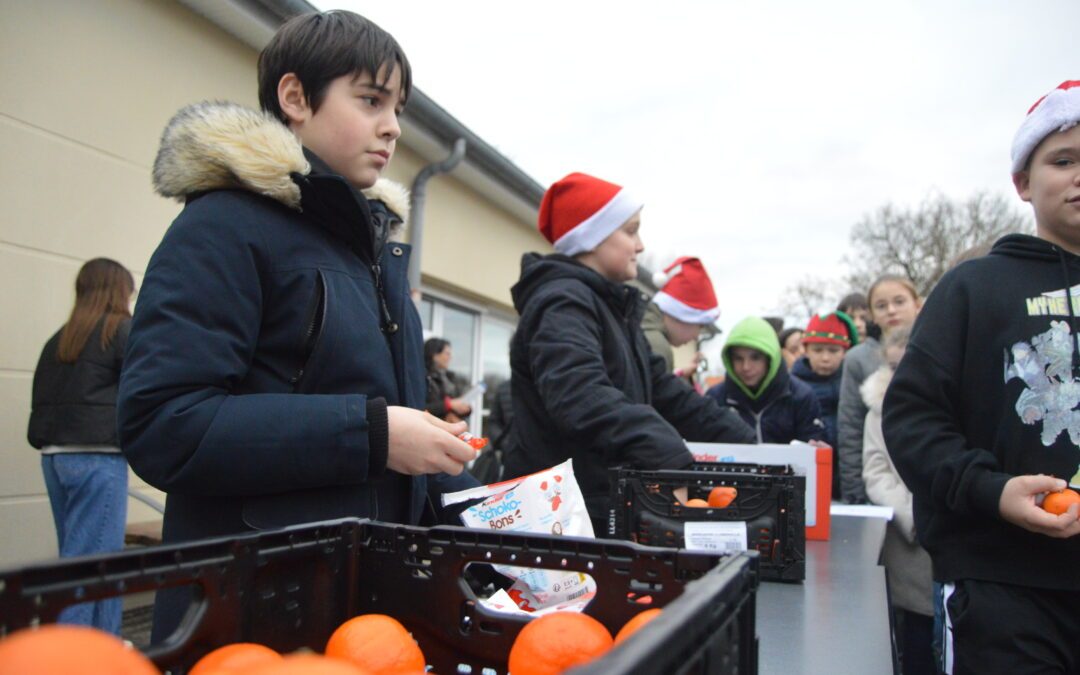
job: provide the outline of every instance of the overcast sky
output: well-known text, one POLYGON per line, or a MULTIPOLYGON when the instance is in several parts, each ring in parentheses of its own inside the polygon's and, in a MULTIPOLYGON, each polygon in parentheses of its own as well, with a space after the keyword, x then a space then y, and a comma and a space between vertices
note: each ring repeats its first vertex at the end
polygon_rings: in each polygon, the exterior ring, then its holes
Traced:
POLYGON ((572 171, 585 171, 628 187, 645 198, 642 232, 646 247, 666 262, 678 255, 699 255, 716 285, 725 329, 744 316, 775 311, 784 289, 807 275, 842 277, 849 230, 861 215, 883 204, 916 205, 933 189, 960 199, 981 188, 1013 194, 1008 169, 1011 138, 1031 103, 1065 79, 1080 79, 1079 0, 870 2, 860 0, 602 2, 384 1, 315 0, 323 8, 344 7, 368 16, 396 36, 411 60, 416 85, 545 186, 572 171))

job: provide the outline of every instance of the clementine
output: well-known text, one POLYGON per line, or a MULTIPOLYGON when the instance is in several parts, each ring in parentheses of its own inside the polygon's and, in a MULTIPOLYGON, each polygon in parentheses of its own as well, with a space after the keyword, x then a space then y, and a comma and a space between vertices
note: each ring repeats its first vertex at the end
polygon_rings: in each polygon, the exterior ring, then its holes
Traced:
POLYGON ((512 647, 509 655, 508 670, 514 675, 554 675, 570 668, 587 662, 606 653, 613 645, 612 637, 605 626, 590 616, 576 612, 557 612, 534 619, 521 630, 512 647))
POLYGON ((638 614, 626 623, 619 631, 614 640, 614 644, 618 644, 625 640, 661 613, 661 609, 657 608, 653 608, 644 611, 638 614))
POLYGON ((685 506, 689 507, 698 508, 706 508, 710 506, 707 501, 699 498, 692 498, 685 501, 685 506))
POLYGON ((91 627, 68 625, 50 624, 34 629, 19 630, 0 642, 0 675, 161 675, 159 671, 149 659, 114 636, 91 627))
POLYGON ((712 489, 708 496, 708 506, 716 508, 725 508, 731 504, 737 496, 737 489, 733 487, 720 486, 712 489))
POLYGON ((188 671, 188 675, 208 675, 215 671, 239 671, 258 665, 275 663, 281 660, 282 656, 274 650, 259 644, 249 643, 235 643, 220 647, 207 653, 188 671))
POLYGON ((426 665, 425 657, 410 633, 395 618, 380 614, 367 614, 350 619, 337 628, 328 641, 325 652, 327 656, 347 661, 374 674, 410 672, 424 672, 426 665))
POLYGON ((351 663, 335 658, 314 654, 305 653, 286 656, 275 662, 270 662, 241 671, 245 675, 371 675, 371 673, 351 663))
POLYGON ((1057 515, 1064 514, 1072 504, 1080 504, 1080 493, 1070 489, 1065 489, 1060 492, 1054 492, 1047 494, 1043 501, 1042 508, 1048 512, 1057 515))

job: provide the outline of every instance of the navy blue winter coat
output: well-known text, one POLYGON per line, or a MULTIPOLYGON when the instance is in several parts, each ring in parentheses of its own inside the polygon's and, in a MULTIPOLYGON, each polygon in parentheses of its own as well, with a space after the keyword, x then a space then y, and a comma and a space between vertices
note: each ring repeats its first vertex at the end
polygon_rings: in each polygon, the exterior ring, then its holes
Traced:
POLYGON ((387 469, 387 404, 423 408, 425 388, 421 325, 407 287, 408 246, 385 241, 386 210, 366 199, 312 155, 306 155, 285 126, 237 106, 204 104, 180 111, 167 128, 153 173, 158 192, 188 201, 150 260, 134 315, 119 391, 118 412, 121 447, 137 475, 168 494, 163 536, 169 542, 348 516, 372 517, 406 523, 419 523, 429 492, 475 486, 471 478, 404 476, 387 469), (215 139, 233 133, 227 144, 215 139))
POLYGON ((808 385, 790 376, 782 363, 773 380, 757 400, 753 400, 729 379, 709 389, 707 395, 719 403, 735 409, 746 423, 755 429, 759 443, 789 443, 793 441, 825 440, 827 432, 824 425, 819 404, 813 390, 808 385))
POLYGON ((803 356, 794 363, 791 373, 794 379, 798 379, 811 388, 819 404, 826 432, 825 441, 833 448, 837 448, 837 419, 842 372, 842 368, 838 368, 832 375, 822 376, 814 373, 810 367, 807 356, 803 356))

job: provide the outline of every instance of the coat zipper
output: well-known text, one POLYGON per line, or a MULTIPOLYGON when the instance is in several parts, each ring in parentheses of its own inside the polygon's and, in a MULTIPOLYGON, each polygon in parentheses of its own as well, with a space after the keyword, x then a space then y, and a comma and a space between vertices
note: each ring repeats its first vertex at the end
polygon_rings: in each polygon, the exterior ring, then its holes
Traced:
POLYGON ((312 309, 307 320, 301 347, 301 353, 300 366, 290 381, 294 392, 298 391, 302 382, 307 364, 316 346, 326 314, 326 294, 325 281, 321 272, 318 272, 316 282, 316 297, 312 304, 312 309))
POLYGON ((371 267, 381 312, 381 329, 385 335, 394 335, 399 329, 399 325, 393 319, 388 307, 385 296, 385 292, 382 279, 382 270, 381 265, 382 253, 381 253, 371 267))

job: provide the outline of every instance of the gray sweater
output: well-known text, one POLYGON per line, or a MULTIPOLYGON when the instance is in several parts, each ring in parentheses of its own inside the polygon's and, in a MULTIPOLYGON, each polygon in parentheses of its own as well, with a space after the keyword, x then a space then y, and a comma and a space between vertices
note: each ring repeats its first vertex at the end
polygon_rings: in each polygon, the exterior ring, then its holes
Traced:
POLYGON ((838 438, 837 459, 839 463, 841 495, 844 501, 850 503, 865 503, 867 499, 862 473, 864 424, 868 409, 860 393, 860 388, 867 378, 881 367, 884 362, 880 352, 880 342, 868 337, 866 341, 852 348, 846 355, 843 362, 840 398, 838 412, 838 438))

